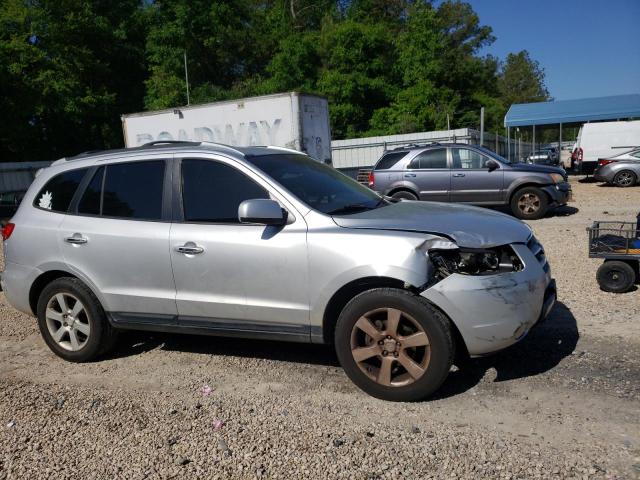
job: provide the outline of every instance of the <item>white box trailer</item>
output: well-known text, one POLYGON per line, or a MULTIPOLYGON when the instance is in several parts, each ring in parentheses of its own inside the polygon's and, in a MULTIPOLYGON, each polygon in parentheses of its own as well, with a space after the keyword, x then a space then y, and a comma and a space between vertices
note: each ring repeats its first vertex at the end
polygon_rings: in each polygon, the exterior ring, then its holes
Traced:
POLYGON ((600 158, 605 158, 617 155, 640 145, 640 121, 616 121, 608 122, 585 123, 580 129, 575 146, 578 168, 581 173, 588 174, 593 173, 600 158))
POLYGON ((265 145, 285 147, 301 151, 322 162, 331 163, 331 139, 327 98, 320 96, 294 92, 285 93, 167 109, 165 110, 137 113, 121 116, 126 147, 135 147, 152 141, 165 140, 207 141, 227 144, 234 146, 252 146, 265 145))

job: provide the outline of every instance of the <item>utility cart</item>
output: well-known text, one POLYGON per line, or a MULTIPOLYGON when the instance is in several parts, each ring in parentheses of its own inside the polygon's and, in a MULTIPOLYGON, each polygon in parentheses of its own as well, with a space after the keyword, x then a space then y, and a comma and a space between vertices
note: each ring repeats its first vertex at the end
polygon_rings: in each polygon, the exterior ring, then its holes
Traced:
POLYGON ((640 281, 640 213, 637 222, 625 222, 595 221, 592 226, 587 228, 589 235, 589 258, 603 258, 604 262, 598 269, 596 277, 601 289, 608 292, 621 293, 629 290, 640 281))

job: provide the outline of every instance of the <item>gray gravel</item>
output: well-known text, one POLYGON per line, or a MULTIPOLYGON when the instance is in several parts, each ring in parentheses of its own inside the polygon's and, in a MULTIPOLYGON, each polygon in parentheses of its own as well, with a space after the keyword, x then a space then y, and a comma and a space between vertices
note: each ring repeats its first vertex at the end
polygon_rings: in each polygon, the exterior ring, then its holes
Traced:
POLYGON ((556 216, 530 223, 545 246, 560 289, 560 303, 549 320, 515 347, 492 357, 474 360, 454 370, 437 397, 424 403, 398 404, 376 400, 358 391, 343 374, 331 349, 326 347, 202 337, 132 334, 124 335, 115 354, 99 362, 81 365, 65 363, 46 350, 33 320, 12 310, 0 293, 0 479, 15 478, 500 478, 640 478, 640 291, 617 296, 598 291, 594 277, 599 262, 586 259, 586 227, 594 218, 631 219, 640 204, 640 188, 615 189, 575 183, 576 203, 556 216), (214 388, 210 395, 202 396, 205 384, 214 388))

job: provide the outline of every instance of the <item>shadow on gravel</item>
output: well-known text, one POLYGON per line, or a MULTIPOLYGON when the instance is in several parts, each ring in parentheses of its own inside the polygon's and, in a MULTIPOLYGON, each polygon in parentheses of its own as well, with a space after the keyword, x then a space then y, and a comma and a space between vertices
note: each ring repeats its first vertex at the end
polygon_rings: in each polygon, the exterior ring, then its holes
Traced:
POLYGON ((116 358, 134 356, 158 348, 169 351, 176 351, 210 355, 232 356, 264 359, 329 366, 340 366, 334 351, 330 346, 313 344, 305 344, 286 342, 200 335, 172 334, 141 332, 123 332, 119 339, 117 348, 108 358, 116 358))
MULTIPOLYGON (((578 208, 571 206, 566 205, 554 208, 551 208, 547 214, 542 218, 559 217, 564 217, 573 215, 579 212, 578 208)), ((494 207, 491 207, 491 209, 501 212, 516 218, 511 211, 509 207, 505 206, 498 206, 494 207)))
MULTIPOLYGON (((558 302, 547 320, 535 328, 519 343, 501 352, 487 357, 467 360, 460 365, 458 370, 452 372, 432 400, 441 399, 461 394, 478 384, 489 369, 495 369, 497 373, 495 382, 505 381, 538 375, 553 369, 564 358, 570 355, 575 349, 579 336, 575 319, 570 310, 563 303, 558 302)), ((336 367, 340 367, 333 348, 325 345, 307 344, 235 338, 140 332, 123 332, 116 349, 108 358, 119 358, 137 355, 158 348, 164 350, 186 352, 208 355, 230 356, 273 360, 336 367)))
POLYGON ((535 327, 522 341, 503 351, 487 357, 468 360, 461 365, 459 370, 451 373, 433 399, 440 399, 450 397, 464 392, 478 384, 489 369, 495 369, 497 373, 495 382, 505 381, 539 375, 552 369, 573 352, 579 339, 579 334, 575 318, 569 309, 562 302, 558 302, 549 317, 541 324, 535 327))

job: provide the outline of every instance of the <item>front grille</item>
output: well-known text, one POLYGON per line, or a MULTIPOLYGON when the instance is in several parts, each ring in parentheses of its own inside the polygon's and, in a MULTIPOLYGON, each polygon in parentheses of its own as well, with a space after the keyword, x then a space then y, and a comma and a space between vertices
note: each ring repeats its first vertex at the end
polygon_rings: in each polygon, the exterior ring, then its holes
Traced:
POLYGON ((538 242, 536 238, 532 235, 527 244, 528 247, 536 258, 540 263, 542 267, 545 272, 549 271, 549 265, 546 258, 544 249, 542 245, 538 242))

